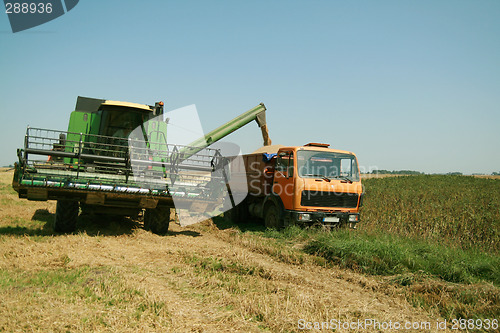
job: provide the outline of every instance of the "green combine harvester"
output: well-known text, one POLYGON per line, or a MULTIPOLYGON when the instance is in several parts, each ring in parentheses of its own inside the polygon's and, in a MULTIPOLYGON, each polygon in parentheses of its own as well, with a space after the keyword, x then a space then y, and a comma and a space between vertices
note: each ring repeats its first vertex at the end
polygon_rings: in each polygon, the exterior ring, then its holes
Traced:
POLYGON ((234 206, 228 183, 227 165, 228 159, 222 155, 219 149, 209 148, 212 144, 252 121, 256 120, 263 133, 264 145, 270 145, 265 116, 266 107, 261 104, 230 121, 188 145, 179 145, 167 141, 168 122, 163 119, 163 102, 157 102, 154 106, 82 97, 78 97, 75 110, 71 113, 67 132, 28 127, 23 149, 18 149, 18 161, 15 165, 13 187, 21 198, 38 201, 57 200, 54 228, 56 232, 73 232, 76 228, 76 223, 79 212, 135 217, 143 215, 145 228, 155 233, 163 234, 169 229, 170 209, 175 207, 190 210, 193 198, 197 198, 196 205, 203 203, 208 210, 221 206, 222 190, 227 190, 234 206))

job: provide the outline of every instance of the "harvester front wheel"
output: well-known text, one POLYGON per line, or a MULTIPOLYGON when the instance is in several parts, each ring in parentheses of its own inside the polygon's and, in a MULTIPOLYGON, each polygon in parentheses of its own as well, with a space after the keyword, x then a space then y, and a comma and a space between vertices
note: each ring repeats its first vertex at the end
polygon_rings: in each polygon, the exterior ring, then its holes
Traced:
POLYGON ((169 227, 170 217, 170 208, 157 208, 153 209, 146 209, 144 216, 144 228, 147 230, 152 232, 156 234, 163 234, 167 233, 169 227))
POLYGON ((68 233, 76 231, 76 224, 78 216, 79 210, 79 204, 77 201, 61 200, 57 200, 56 211, 54 225, 54 231, 60 233, 68 233))

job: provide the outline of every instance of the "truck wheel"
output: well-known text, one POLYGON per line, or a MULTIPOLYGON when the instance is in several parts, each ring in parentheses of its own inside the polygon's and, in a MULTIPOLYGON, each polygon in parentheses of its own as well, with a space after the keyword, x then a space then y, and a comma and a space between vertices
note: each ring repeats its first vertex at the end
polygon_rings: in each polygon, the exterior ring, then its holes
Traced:
POLYGON ((79 205, 77 201, 61 200, 57 201, 54 227, 54 231, 60 233, 65 233, 74 232, 76 229, 76 222, 78 217, 79 209, 79 205))
POLYGON ((238 207, 234 207, 224 212, 224 219, 228 222, 235 224, 238 224, 240 220, 239 214, 238 207))
POLYGON ((247 203, 244 201, 232 208, 223 213, 226 220, 232 223, 237 224, 242 224, 249 221, 248 220, 249 216, 247 203))
POLYGON ((265 223, 266 228, 271 228, 279 230, 279 229, 283 227, 283 224, 280 218, 278 208, 273 204, 271 205, 270 205, 266 208, 264 217, 265 223))
POLYGON ((164 234, 168 231, 170 219, 170 208, 157 208, 155 209, 146 209, 144 216, 144 228, 147 230, 152 232, 156 234, 164 234))

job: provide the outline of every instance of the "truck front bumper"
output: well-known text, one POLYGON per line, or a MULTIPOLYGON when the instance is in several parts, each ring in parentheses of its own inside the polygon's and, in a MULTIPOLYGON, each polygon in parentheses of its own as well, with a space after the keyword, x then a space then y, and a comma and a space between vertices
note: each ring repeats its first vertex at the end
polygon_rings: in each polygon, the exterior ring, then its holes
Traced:
POLYGON ((305 225, 321 225, 335 227, 343 225, 348 225, 353 228, 355 228, 356 224, 360 222, 360 213, 340 212, 307 212, 287 211, 286 213, 289 218, 288 220, 293 223, 305 225))

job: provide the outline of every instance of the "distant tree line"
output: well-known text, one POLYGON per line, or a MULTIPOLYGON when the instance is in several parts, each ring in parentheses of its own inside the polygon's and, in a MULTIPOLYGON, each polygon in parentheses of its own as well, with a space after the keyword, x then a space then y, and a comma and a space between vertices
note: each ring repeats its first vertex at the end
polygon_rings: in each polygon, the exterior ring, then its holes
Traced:
MULTIPOLYGON (((393 170, 393 171, 381 169, 379 170, 374 170, 370 173, 373 174, 383 174, 404 175, 422 175, 426 173, 410 170, 393 170)), ((463 175, 463 173, 461 172, 449 172, 445 174, 448 175, 463 175)), ((492 174, 490 174, 495 176, 500 175, 500 172, 492 172, 492 174)), ((472 175, 484 175, 481 173, 475 173, 472 175)))
POLYGON ((388 174, 407 175, 420 175, 425 173, 417 171, 409 170, 393 170, 393 171, 381 169, 379 170, 374 170, 370 173, 373 174, 388 174))

